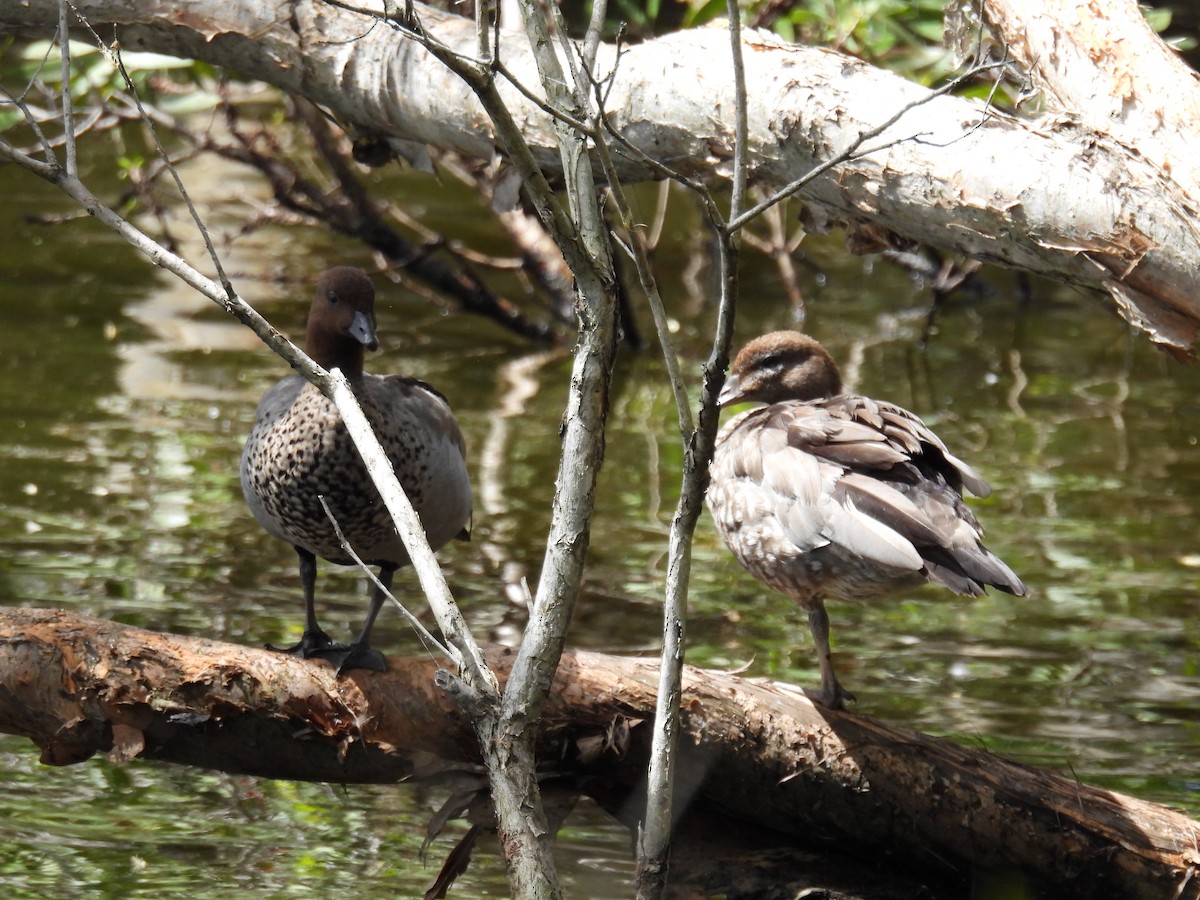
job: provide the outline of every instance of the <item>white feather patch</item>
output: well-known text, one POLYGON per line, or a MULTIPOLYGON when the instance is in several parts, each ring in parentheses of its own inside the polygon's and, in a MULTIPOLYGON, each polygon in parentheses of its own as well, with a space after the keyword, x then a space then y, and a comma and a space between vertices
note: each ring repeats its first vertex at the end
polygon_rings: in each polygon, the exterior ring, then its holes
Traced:
POLYGON ((857 509, 853 502, 842 504, 835 501, 830 497, 823 497, 821 506, 828 523, 824 534, 856 555, 880 564, 900 569, 918 571, 925 565, 912 543, 896 532, 857 509))
POLYGON ((797 449, 784 446, 765 456, 762 461, 763 488, 793 499, 800 504, 815 505, 828 486, 824 483, 826 473, 822 471, 823 465, 818 459, 797 449))

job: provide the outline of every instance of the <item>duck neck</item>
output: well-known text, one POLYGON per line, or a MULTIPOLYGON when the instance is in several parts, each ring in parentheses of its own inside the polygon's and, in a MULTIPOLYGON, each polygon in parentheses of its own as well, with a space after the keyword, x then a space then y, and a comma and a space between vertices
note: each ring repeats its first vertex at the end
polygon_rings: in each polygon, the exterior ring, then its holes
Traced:
POLYGON ((364 349, 361 343, 349 336, 334 336, 310 331, 307 336, 306 351, 309 356, 326 370, 338 368, 352 385, 356 386, 362 382, 364 370, 364 349))

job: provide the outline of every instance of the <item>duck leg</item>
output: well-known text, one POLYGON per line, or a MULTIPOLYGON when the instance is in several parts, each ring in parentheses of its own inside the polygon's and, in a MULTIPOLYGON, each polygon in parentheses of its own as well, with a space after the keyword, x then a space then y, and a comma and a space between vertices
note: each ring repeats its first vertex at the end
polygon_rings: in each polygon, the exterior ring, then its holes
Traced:
POLYGON ((833 667, 829 639, 829 619, 822 600, 817 597, 808 610, 808 623, 816 648, 822 677, 821 688, 816 702, 825 707, 832 709, 842 709, 847 702, 855 702, 855 695, 840 686, 833 667))
POLYGON ((305 658, 318 655, 330 649, 344 649, 344 645, 337 645, 319 626, 316 619, 315 606, 316 558, 312 553, 296 545, 296 549, 299 559, 299 573, 306 606, 306 626, 300 641, 291 647, 281 648, 268 645, 269 649, 285 652, 305 658))
POLYGON ((376 619, 390 590, 396 566, 384 564, 380 566, 379 581, 382 587, 377 586, 373 588, 369 609, 361 632, 351 645, 331 652, 322 652, 322 657, 330 660, 335 664, 338 676, 351 669, 364 669, 382 672, 387 670, 386 658, 379 651, 369 646, 369 638, 376 619))

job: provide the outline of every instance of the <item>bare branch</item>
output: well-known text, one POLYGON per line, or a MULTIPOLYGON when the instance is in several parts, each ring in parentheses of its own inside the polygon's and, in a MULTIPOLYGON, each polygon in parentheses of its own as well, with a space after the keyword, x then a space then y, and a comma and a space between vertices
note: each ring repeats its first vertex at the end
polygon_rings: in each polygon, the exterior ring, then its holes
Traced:
POLYGON ((340 546, 372 583, 375 588, 382 591, 398 610, 402 616, 413 628, 424 645, 433 647, 453 662, 460 664, 459 654, 441 643, 427 630, 417 617, 410 612, 380 580, 373 570, 359 555, 351 545, 323 495, 318 495, 318 499, 332 527, 340 546))
MULTIPOLYGON (((692 541, 708 484, 708 468, 712 455, 718 423, 718 397, 727 361, 737 295, 737 233, 713 217, 715 206, 709 197, 710 225, 718 236, 721 291, 713 348, 701 392, 700 427, 686 436, 681 492, 670 533, 662 645, 654 727, 648 773, 646 813, 638 841, 637 900, 658 900, 666 889, 674 810, 673 803, 687 618, 692 541)), ((746 191, 747 103, 738 0, 727 0, 730 46, 734 73, 735 139, 730 218, 737 218, 746 191)))
POLYGON ((66 172, 71 177, 78 177, 77 152, 74 127, 74 112, 71 88, 71 76, 72 72, 70 50, 69 31, 70 27, 69 12, 70 5, 68 0, 60 0, 59 7, 58 33, 61 37, 60 46, 60 57, 62 92, 62 114, 65 144, 66 172))
POLYGON ((605 170, 614 207, 631 242, 624 248, 634 263, 638 278, 652 314, 670 386, 673 392, 682 440, 686 441, 693 428, 693 422, 685 384, 679 368, 678 354, 671 338, 666 312, 647 252, 647 245, 642 226, 636 221, 604 141, 596 143, 595 151, 605 170))
MULTIPOLYGON (((207 228, 194 204, 176 168, 170 161, 167 153, 160 139, 154 119, 147 112, 121 58, 120 46, 115 43, 111 46, 105 45, 86 19, 80 16, 80 22, 91 35, 98 48, 124 81, 128 95, 149 132, 155 145, 156 150, 174 181, 176 188, 185 204, 202 239, 214 268, 227 296, 234 297, 235 291, 224 269, 207 228)), ((73 135, 72 119, 68 115, 70 93, 66 76, 64 72, 64 124, 68 133, 73 135)), ((68 171, 77 176, 77 171, 73 170, 72 156, 75 149, 75 140, 70 140, 67 145, 68 171)), ((69 41, 64 39, 62 43, 64 65, 69 72, 68 52, 69 41)), ((64 9, 70 0, 61 0, 64 9)), ((67 34, 64 26, 62 34, 67 34)))
POLYGON ((385 453, 343 374, 335 368, 326 375, 330 399, 334 402, 385 504, 391 513, 430 606, 451 648, 453 657, 475 690, 494 701, 499 695, 499 688, 494 675, 487 666, 453 598, 416 512, 399 482, 385 453))

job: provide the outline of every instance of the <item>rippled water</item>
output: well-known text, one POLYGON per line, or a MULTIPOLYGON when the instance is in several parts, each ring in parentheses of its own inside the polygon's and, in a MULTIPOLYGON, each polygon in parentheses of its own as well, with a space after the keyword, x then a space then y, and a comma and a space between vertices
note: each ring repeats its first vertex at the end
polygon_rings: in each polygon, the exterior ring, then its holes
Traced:
MULTIPOLYGON (((1027 600, 1001 594, 966 600, 931 587, 872 605, 830 604, 839 670, 866 713, 964 741, 1200 814, 1200 641, 1197 637, 1200 369, 1178 366, 1132 333, 1100 303, 1059 286, 1037 282, 1023 301, 1010 273, 993 273, 985 293, 949 300, 926 350, 919 349, 926 294, 889 266, 844 257, 836 240, 809 241, 812 267, 802 279, 809 303, 809 328, 841 362, 852 387, 912 407, 993 483, 993 497, 975 504, 998 551, 1034 590, 1027 600)), ((256 644, 294 639, 303 616, 291 550, 261 532, 242 504, 236 462, 258 395, 285 371, 249 333, 182 289, 89 220, 49 229, 24 223, 19 211, 69 208, 48 189, 6 168, 0 243, 19 250, 0 264, 0 443, 0 603, 59 607, 153 628, 256 644)), ((29 742, 4 737, 0 800, 0 877, 13 895, 103 893, 138 897, 211 891, 422 893, 454 838, 440 838, 423 866, 416 852, 437 799, 398 787, 329 787, 232 777, 145 763, 42 768, 29 742)), ((451 583, 481 636, 512 641, 523 614, 503 601, 498 582, 538 574, 552 489, 569 358, 541 350, 380 280, 382 351, 367 364, 428 379, 449 395, 468 439, 478 500, 473 543, 442 552, 451 583)), ((677 494, 680 451, 675 413, 654 351, 622 352, 584 601, 574 618, 572 644, 622 653, 652 652, 657 644, 666 532, 677 494)), ((691 602, 690 661, 812 685, 818 676, 801 615, 736 568, 705 518, 698 533, 691 602)), ((371 264, 362 251, 319 234, 271 229, 236 243, 227 257, 241 290, 284 330, 300 335, 311 274, 332 263, 371 264)), ((595 897, 628 895, 627 837, 586 803, 559 840, 570 895, 595 897)), ((713 312, 683 277, 701 249, 684 214, 669 230, 659 257, 687 371, 697 373, 713 312)), ((768 261, 748 253, 738 340, 794 321, 768 261)), ((355 573, 321 567, 322 624, 343 635, 356 628, 365 605, 355 573)), ((459 885, 460 896, 506 895, 502 864, 485 849, 459 885)), ((395 180, 433 218, 458 215, 461 199, 407 177, 395 180)), ((385 613, 376 641, 386 652, 417 652, 397 617, 385 613)), ((192 171, 190 177, 237 192, 239 173, 192 171)), ((401 572, 396 584, 415 593, 415 580, 401 572)))

